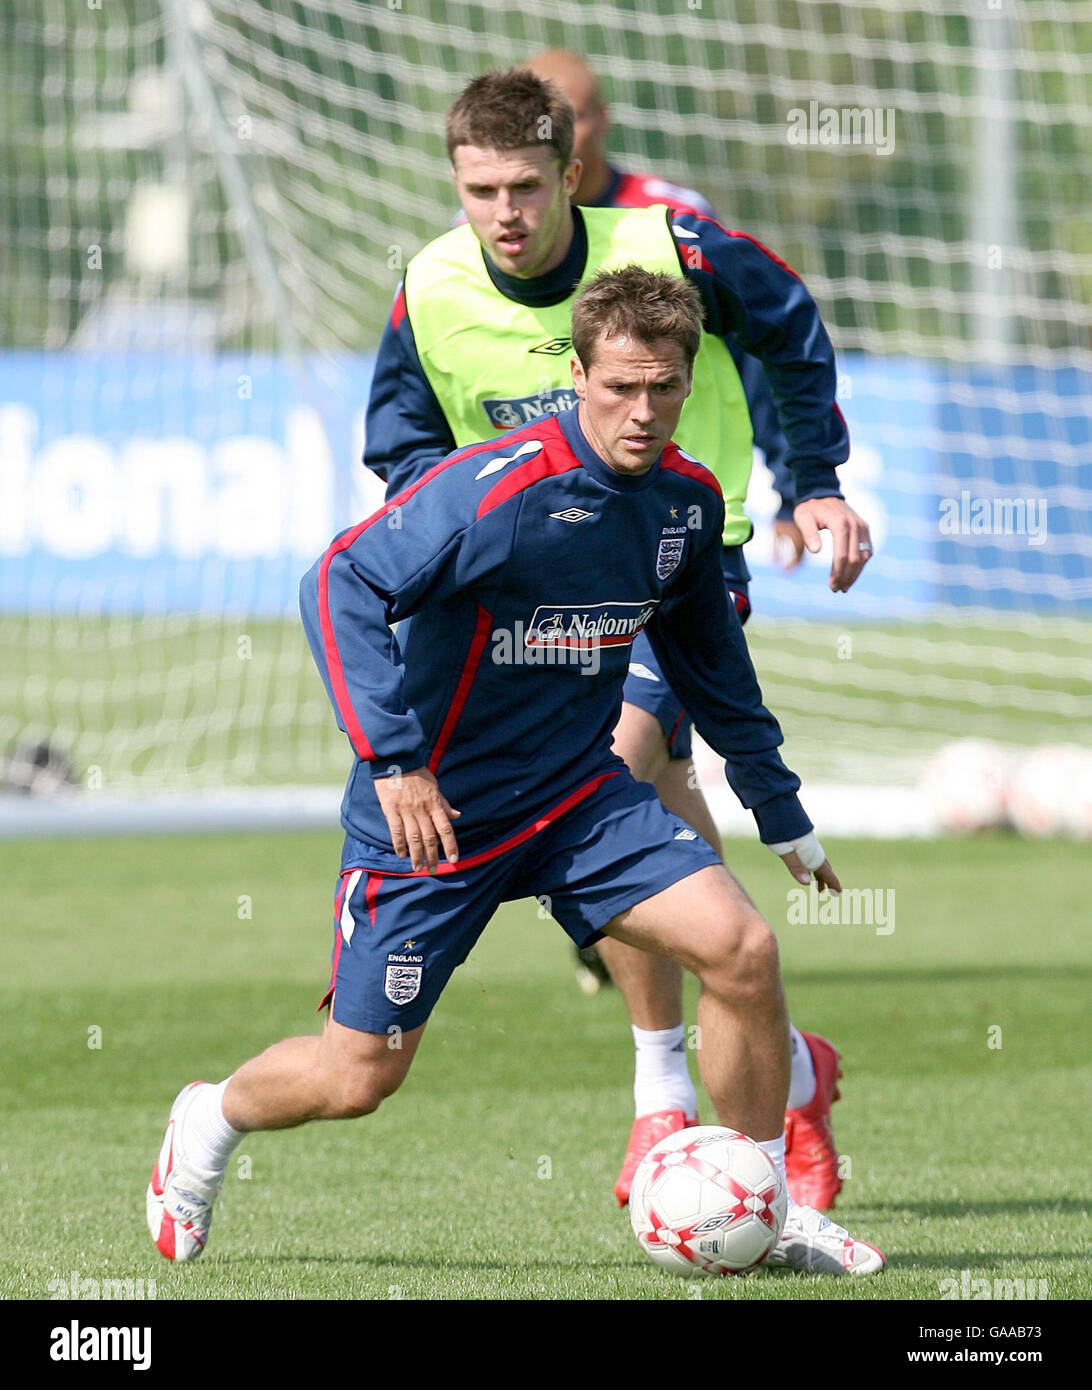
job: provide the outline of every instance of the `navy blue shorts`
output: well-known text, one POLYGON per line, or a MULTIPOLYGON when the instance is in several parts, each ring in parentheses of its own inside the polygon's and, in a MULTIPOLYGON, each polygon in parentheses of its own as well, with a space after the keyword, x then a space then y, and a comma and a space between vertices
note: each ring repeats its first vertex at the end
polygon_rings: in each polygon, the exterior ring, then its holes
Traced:
POLYGON ((721 859, 690 826, 664 809, 650 784, 636 783, 626 769, 595 780, 581 799, 535 831, 534 825, 502 842, 508 848, 469 855, 454 866, 442 861, 438 874, 393 872, 382 865, 403 860, 347 837, 335 900, 331 983, 320 1009, 333 997, 333 1019, 358 1031, 378 1033, 416 1028, 427 1020, 454 969, 464 961, 501 903, 533 896, 581 948, 597 941, 613 917, 721 859))
MULTIPOLYGON (((624 701, 645 710, 658 720, 668 744, 671 759, 690 759, 692 752, 692 725, 681 703, 672 691, 659 666, 647 636, 642 631, 632 644, 629 670, 624 687, 624 701)), ((751 611, 748 593, 750 575, 744 559, 742 546, 724 548, 722 565, 729 599, 744 624, 751 611)))

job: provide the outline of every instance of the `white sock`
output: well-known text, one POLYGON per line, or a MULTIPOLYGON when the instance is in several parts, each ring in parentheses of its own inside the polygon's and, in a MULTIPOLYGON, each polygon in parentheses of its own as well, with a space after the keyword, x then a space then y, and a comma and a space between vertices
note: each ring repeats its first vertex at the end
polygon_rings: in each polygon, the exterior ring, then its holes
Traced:
POLYGON ((209 1085, 198 1091, 185 1116, 185 1150, 187 1159, 202 1170, 217 1173, 225 1168, 232 1153, 245 1137, 244 1132, 237 1131, 228 1124, 223 1114, 222 1099, 230 1077, 217 1085, 209 1085))
POLYGON ((791 1055, 791 1071, 789 1096, 787 1102, 787 1109, 796 1109, 808 1104, 814 1096, 817 1083, 813 1060, 806 1041, 798 1030, 790 1024, 791 1055))
POLYGON ((788 1211, 797 1205, 789 1191, 785 1163, 786 1142, 784 1132, 778 1138, 766 1141, 757 1141, 759 1146, 775 1164, 781 1177, 788 1199, 788 1211))
POLYGON ((635 1075, 634 1088, 635 1114, 639 1116, 666 1110, 681 1110, 690 1118, 697 1112, 697 1096, 688 1071, 684 1024, 674 1028, 655 1031, 632 1027, 635 1049, 635 1075))

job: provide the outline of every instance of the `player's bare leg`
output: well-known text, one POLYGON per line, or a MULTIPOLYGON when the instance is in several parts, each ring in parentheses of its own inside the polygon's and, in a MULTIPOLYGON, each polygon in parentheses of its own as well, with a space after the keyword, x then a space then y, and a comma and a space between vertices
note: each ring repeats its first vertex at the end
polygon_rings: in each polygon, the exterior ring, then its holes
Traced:
POLYGON ((763 1141, 780 1136, 789 1084, 789 1027, 779 970, 776 939, 740 885, 726 869, 708 867, 684 879, 614 918, 606 929, 611 936, 635 948, 671 958, 697 975, 701 982, 699 1068, 721 1123, 763 1141))
MULTIPOLYGON (((634 1171, 650 1146, 660 1138, 698 1120, 697 1099, 689 1073, 683 1021, 682 970, 676 961, 638 950, 618 940, 605 938, 596 949, 622 994, 632 1021, 635 1052, 635 1116, 614 1191, 618 1203, 626 1205, 634 1171)), ((614 751, 623 758, 636 780, 652 782, 665 805, 698 831, 720 854, 719 837, 699 788, 691 784, 689 760, 672 759, 661 724, 652 713, 626 702, 614 732, 614 751)))
POLYGON ((328 1019, 321 1035, 284 1039, 244 1065, 225 1082, 215 1085, 199 1082, 185 1087, 173 1104, 161 1149, 146 1194, 147 1219, 152 1239, 165 1257, 180 1262, 197 1258, 205 1247, 215 1204, 230 1156, 247 1132, 289 1128, 317 1119, 351 1118, 370 1113, 400 1086, 409 1070, 425 1025, 396 1036, 358 1032, 328 1019))
POLYGON ((290 1038, 277 1043, 238 1069, 229 1080, 223 1096, 223 1115, 231 1127, 242 1132, 288 1128, 313 1120, 351 1118, 371 1113, 402 1084, 415 1056, 425 1025, 398 1035, 365 1033, 339 1024, 329 1017, 321 1035, 290 1038))
MULTIPOLYGON (((645 1097, 636 1107, 637 1114, 614 1191, 620 1204, 626 1203, 634 1170, 653 1140, 696 1119, 696 1104, 686 1070, 686 1050, 670 1053, 656 1043, 677 1037, 683 1022, 681 968, 673 961, 649 955, 609 938, 599 944, 598 951, 626 1003, 635 1031, 636 1068, 635 1097, 645 1097), (642 1073, 652 1070, 651 1084, 642 1085, 642 1073), (661 1097, 657 1094, 665 1073, 668 1084, 661 1097)), ((792 1061, 789 1110, 786 1116, 787 1162, 794 1193, 802 1203, 819 1208, 831 1208, 842 1185, 830 1114, 841 1075, 839 1053, 825 1038, 791 1029, 792 1061)), ((626 703, 616 728, 613 746, 638 780, 653 782, 664 806, 692 826, 720 856, 723 844, 688 759, 672 759, 659 721, 648 711, 626 703)))
MULTIPOLYGON (((776 940, 745 892, 725 867, 706 867, 612 919, 606 930, 614 937, 637 948, 668 955, 698 976, 700 983, 698 1067, 721 1124, 752 1136, 777 1166, 787 1186, 783 1124, 790 1079, 789 1021, 781 982, 776 940)), ((768 1259, 769 1264, 813 1273, 868 1275, 882 1271, 886 1259, 876 1247, 854 1238, 815 1209, 795 1203, 791 1197, 781 1239, 768 1259)))
MULTIPOLYGON (((660 723, 651 713, 634 705, 624 704, 614 735, 613 747, 638 781, 652 782, 665 806, 694 828, 720 854, 719 835, 699 787, 690 785, 690 761, 671 758, 660 723)), ((633 1025, 641 1030, 660 1031, 677 1028, 683 1021, 682 994, 682 971, 674 961, 654 957, 618 941, 607 939, 598 944, 599 953, 624 999, 633 1025)))

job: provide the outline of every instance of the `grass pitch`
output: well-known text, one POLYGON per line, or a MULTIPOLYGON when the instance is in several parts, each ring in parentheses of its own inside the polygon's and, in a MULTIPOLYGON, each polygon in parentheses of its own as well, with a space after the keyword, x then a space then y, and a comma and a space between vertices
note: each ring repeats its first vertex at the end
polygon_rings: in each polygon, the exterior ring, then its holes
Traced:
POLYGON ((661 1273, 643 1257, 610 1193, 630 1123, 631 1054, 624 1008, 614 991, 589 999, 577 992, 566 937, 526 902, 505 907, 440 1002, 407 1085, 372 1118, 248 1138, 232 1164, 207 1254, 194 1266, 174 1268, 157 1255, 144 1228, 143 1193, 172 1097, 186 1080, 219 1078, 276 1038, 317 1028, 313 1009, 326 981, 338 834, 1 845, 4 1139, 0 1186, 6 1233, 0 1257, 0 1294, 9 1298, 48 1298, 52 1279, 154 1279, 156 1298, 705 1299, 937 1299, 959 1279, 1045 1280, 1050 1300, 1089 1297, 1086 1159, 1089 1142, 1087 847, 996 838, 939 844, 831 841, 831 858, 847 885, 895 890, 895 931, 881 936, 869 925, 791 926, 786 919, 787 875, 758 844, 729 842, 729 860, 778 930, 793 1020, 834 1038, 845 1055, 844 1098, 834 1109, 836 1135, 852 1169, 835 1216, 887 1252, 891 1266, 880 1278, 842 1281, 781 1273, 693 1284, 661 1273))

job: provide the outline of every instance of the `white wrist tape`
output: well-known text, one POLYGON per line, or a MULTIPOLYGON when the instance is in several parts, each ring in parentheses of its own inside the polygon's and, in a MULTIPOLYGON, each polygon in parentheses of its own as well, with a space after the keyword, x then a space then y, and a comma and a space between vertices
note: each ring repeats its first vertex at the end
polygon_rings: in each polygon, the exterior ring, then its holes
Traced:
POLYGON ((824 862, 827 856, 815 832, 811 831, 806 835, 796 840, 771 844, 767 847, 774 853, 781 856, 795 850, 804 866, 810 871, 818 869, 824 862))

